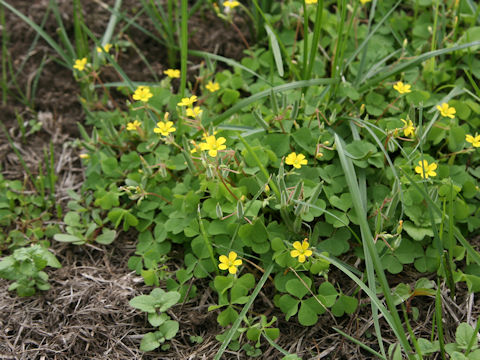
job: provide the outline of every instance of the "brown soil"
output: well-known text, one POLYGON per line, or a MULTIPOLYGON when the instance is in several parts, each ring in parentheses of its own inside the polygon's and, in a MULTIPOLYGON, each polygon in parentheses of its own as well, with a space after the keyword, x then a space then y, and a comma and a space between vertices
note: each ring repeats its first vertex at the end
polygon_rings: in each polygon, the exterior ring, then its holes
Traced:
MULTIPOLYGON (((127 260, 135 250, 135 238, 129 234, 124 236, 108 247, 76 247, 53 243, 52 248, 62 264, 62 269, 48 271, 51 289, 29 298, 20 298, 7 290, 9 283, 0 279, 0 359, 212 359, 219 347, 215 336, 223 331, 216 323, 216 313, 207 311, 208 306, 216 303, 216 295, 212 293, 206 281, 195 281, 200 293, 196 298, 170 311, 170 316, 180 322, 180 331, 172 341, 170 350, 145 354, 138 350, 142 334, 151 330, 143 314, 129 306, 128 301, 137 295, 148 293, 151 289, 143 285, 142 279, 127 269, 127 260), (188 339, 192 335, 203 336, 203 342, 195 345, 188 339)), ((24 59, 28 59, 25 66, 16 79, 18 86, 10 82, 8 102, 0 108, 0 119, 32 173, 37 175, 39 163, 43 160, 43 149, 51 143, 54 147, 56 174, 59 178, 56 195, 57 201, 63 203, 67 200, 66 189, 79 189, 83 180, 82 168, 73 141, 79 136, 77 124, 84 122, 84 114, 79 101, 79 86, 75 81, 71 72, 56 61, 55 53, 41 38, 31 52, 29 50, 36 32, 6 9, 7 30, 9 38, 8 51, 15 73, 24 59), (17 116, 26 121, 33 119, 43 124, 39 131, 23 139, 17 121, 17 116), (44 57, 47 62, 41 71, 36 93, 33 98, 33 80, 44 57), (20 99, 26 94, 27 104, 20 99)), ((256 312, 278 317, 277 325, 282 333, 277 345, 290 352, 316 359, 371 359, 370 355, 331 329, 335 326, 375 348, 369 305, 363 298, 356 314, 337 319, 326 313, 314 327, 308 328, 299 325, 294 318, 287 323, 271 302, 274 286, 268 282, 253 307, 256 312)), ((213 13, 207 11, 196 15, 189 23, 192 33, 189 47, 240 60, 245 48, 236 31, 216 18, 213 13)), ((454 303, 445 296, 446 330, 451 342, 457 322, 473 320, 480 312, 480 303, 463 290, 454 303)), ((164 49, 138 30, 132 28, 124 34, 124 39, 134 39, 136 45, 145 55, 158 77, 167 67, 164 49)), ((4 132, 0 130, 0 168, 5 178, 25 180, 26 175, 21 163, 13 152, 4 132)), ((110 14, 100 5, 105 3, 112 7, 114 1, 84 0, 82 4, 87 25, 97 37, 102 36, 110 14)), ((152 81, 152 76, 136 52, 131 47, 119 55, 119 63, 130 78, 136 81, 152 81)), ((428 338, 434 302, 431 298, 414 299, 412 305, 420 307, 420 321, 411 323, 415 332, 428 338)), ((48 1, 15 0, 10 2, 20 11, 37 23, 42 21, 48 1)), ((73 34, 71 1, 58 0, 67 32, 73 34)), ((355 288, 341 272, 333 270, 330 279, 336 279, 343 289, 355 288)), ((279 359, 281 354, 265 343, 260 359, 279 359)), ((44 29, 56 39, 57 24, 51 15, 46 21, 44 29)), ((227 351, 224 359, 246 359, 245 351, 227 351)), ((132 10, 139 4, 134 0, 124 1, 123 8, 132 10)), ((139 22, 154 33, 154 28, 146 17, 139 22)), ((119 81, 114 72, 106 74, 106 81, 119 81)), ((236 24, 248 35, 242 18, 236 24)), ((195 62, 191 63, 190 77, 194 79, 195 62)), ((386 330, 384 335, 387 340, 395 337, 386 330)), ((121 94, 112 94, 117 100, 122 101, 121 94)))

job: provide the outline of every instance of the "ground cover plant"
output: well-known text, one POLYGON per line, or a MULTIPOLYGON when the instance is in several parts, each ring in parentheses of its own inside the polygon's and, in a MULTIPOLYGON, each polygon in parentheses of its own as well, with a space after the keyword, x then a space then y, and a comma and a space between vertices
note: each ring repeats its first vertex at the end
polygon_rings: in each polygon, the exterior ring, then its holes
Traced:
MULTIPOLYGON (((1 7, 27 23, 55 52, 55 60, 74 74, 85 119, 78 123, 78 136, 72 143, 79 151, 84 177, 76 190, 70 189, 65 207, 55 203, 56 174, 53 147, 46 148, 35 177, 4 125, 1 130, 26 173, 23 181, 0 178, 0 224, 4 230, 0 238, 0 276, 10 281, 9 290, 28 297, 50 289, 46 267, 61 267, 54 250, 59 242, 69 249, 121 247, 127 236, 135 238, 135 248, 123 270, 140 278, 146 287, 141 295, 127 297, 131 307, 145 313, 146 325, 135 346, 145 353, 167 358, 179 356, 174 340, 182 334, 182 318, 176 314, 187 304, 200 301, 215 320, 215 352, 208 355, 217 360, 235 354, 244 358, 347 358, 339 343, 349 342, 361 358, 400 359, 480 359, 477 294, 480 290, 479 230, 480 226, 480 116, 479 7, 472 1, 412 1, 322 0, 248 1, 140 1, 134 15, 122 9, 121 0, 107 7, 110 21, 101 35, 88 28, 80 1, 73 1, 71 28, 66 29, 56 0, 48 3, 57 25, 57 35, 50 34, 6 1, 0 0, 1 7), (208 14, 235 33, 245 50, 238 60, 188 47, 195 30, 194 17, 208 14), (327 334, 336 334, 339 342, 320 348, 312 342, 302 348, 296 339, 281 340, 289 325, 301 328, 313 338, 320 324, 328 326, 327 334), (131 28, 165 49, 165 67, 159 74, 131 38, 122 37, 131 28), (128 76, 119 60, 127 48, 134 48, 150 75, 143 81, 128 76), (465 295, 470 299, 470 310, 451 324, 444 320, 465 295), (351 331, 360 313, 370 320, 360 333, 351 331), (150 21, 150 28, 140 21, 141 15, 150 21)), ((8 78, 14 78, 10 57, 3 51, 3 87, 31 107, 29 97, 17 86, 8 88, 8 78)), ((21 138, 38 132, 37 122, 19 120, 21 138)), ((203 336, 188 332, 188 345, 203 343, 203 336)))

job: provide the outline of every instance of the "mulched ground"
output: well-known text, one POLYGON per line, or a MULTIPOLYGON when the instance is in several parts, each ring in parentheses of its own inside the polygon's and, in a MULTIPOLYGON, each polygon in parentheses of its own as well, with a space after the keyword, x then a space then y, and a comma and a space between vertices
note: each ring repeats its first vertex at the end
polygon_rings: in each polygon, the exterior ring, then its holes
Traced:
MULTIPOLYGON (((127 269, 127 261, 135 249, 135 237, 128 232, 109 247, 86 246, 82 247, 53 243, 52 248, 62 264, 63 268, 49 271, 51 289, 29 298, 18 298, 13 292, 7 292, 8 282, 0 279, 0 359, 212 359, 220 345, 214 336, 222 332, 216 321, 217 313, 206 311, 209 305, 215 304, 216 297, 205 280, 195 282, 200 291, 196 298, 170 311, 170 316, 180 322, 180 331, 172 341, 170 350, 145 354, 138 350, 142 334, 151 330, 143 314, 129 306, 128 301, 136 295, 149 293, 151 288, 144 286, 142 279, 127 269), (190 335, 202 336, 203 340, 199 345, 190 342, 190 335)), ((78 100, 79 89, 70 69, 65 69, 54 60, 55 54, 42 39, 29 53, 36 32, 6 10, 7 29, 9 37, 8 49, 15 71, 25 58, 27 63, 16 79, 19 89, 28 96, 33 90, 32 80, 38 71, 41 59, 45 57, 47 62, 41 73, 35 97, 29 98, 30 104, 23 104, 15 84, 11 83, 8 103, 0 108, 0 118, 31 171, 36 175, 44 147, 52 143, 55 150, 55 168, 58 179, 56 199, 64 205, 68 199, 65 191, 79 188, 83 180, 82 168, 73 141, 78 136, 77 123, 84 121, 84 114, 78 100), (25 120, 36 119, 42 123, 41 130, 22 141, 17 119, 18 115, 25 120)), ((268 282, 255 303, 254 311, 279 318, 277 325, 282 335, 277 342, 282 348, 310 359, 368 359, 373 358, 330 328, 335 326, 368 344, 375 346, 368 302, 363 298, 356 314, 336 319, 326 313, 314 327, 308 328, 299 325, 294 318, 286 323, 271 302, 272 284, 268 282)), ((242 57, 244 46, 234 30, 217 19, 213 13, 206 12, 197 14, 190 22, 192 32, 190 47, 237 59, 242 57)), ((480 302, 462 288, 454 301, 450 300, 444 289, 445 325, 449 341, 453 340, 456 325, 463 321, 473 323, 480 313, 480 302)), ((125 33, 145 55, 159 76, 166 67, 165 51, 141 33, 133 29, 125 33)), ((25 180, 26 174, 7 141, 4 133, 0 130, 0 167, 5 178, 25 180)), ((88 26, 98 36, 102 35, 110 14, 103 8, 101 0, 84 0, 82 4, 88 26)), ((119 62, 131 79, 151 81, 151 75, 132 48, 120 55, 119 62)), ((428 338, 435 301, 430 298, 418 298, 411 303, 420 308, 420 320, 412 323, 415 332, 428 338)), ((15 7, 39 24, 49 1, 14 0, 15 7)), ((72 1, 58 0, 68 33, 72 33, 72 1)), ((349 279, 337 271, 332 271, 329 278, 336 279, 343 289, 354 288, 349 279)), ((261 359, 280 359, 280 354, 269 346, 263 345, 261 359)), ((45 30, 54 37, 57 26, 51 15, 45 25, 45 30)), ((227 351, 224 359, 246 359, 245 352, 227 351)), ((392 278, 392 282, 407 281, 413 283, 415 279, 406 273, 404 279, 392 278)), ((132 9, 137 5, 135 0, 124 1, 124 9, 132 9)), ((154 31, 148 19, 141 19, 142 25, 154 31)), ((197 59, 192 59, 190 76, 193 78, 197 59)), ((394 336, 385 330, 384 335, 388 342, 394 336)), ((243 29, 245 25, 241 18, 236 25, 243 29)), ((112 72, 108 81, 118 80, 112 72)), ((113 5, 111 0, 105 4, 113 5)))

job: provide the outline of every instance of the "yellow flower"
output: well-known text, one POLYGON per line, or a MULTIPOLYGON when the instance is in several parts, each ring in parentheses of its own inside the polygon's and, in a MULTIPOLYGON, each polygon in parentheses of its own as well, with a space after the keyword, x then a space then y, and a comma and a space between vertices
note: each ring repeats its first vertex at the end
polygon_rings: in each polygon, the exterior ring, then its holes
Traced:
POLYGON ((240 5, 239 1, 228 1, 228 0, 223 2, 223 6, 232 9, 240 5))
POLYGON ((176 129, 177 128, 173 127, 173 122, 171 121, 163 122, 165 121, 161 121, 157 123, 157 127, 153 129, 155 133, 159 133, 164 136, 168 136, 170 132, 171 133, 172 133, 176 131, 176 129))
POLYGON ((415 127, 413 126, 413 122, 409 119, 407 124, 407 121, 403 119, 400 120, 404 123, 403 131, 405 136, 409 136, 414 137, 415 135, 415 127))
POLYGON ((206 86, 206 89, 210 91, 211 92, 219 91, 220 87, 219 83, 215 82, 209 81, 206 86))
POLYGON ((98 53, 102 53, 104 50, 107 54, 112 47, 112 44, 108 43, 104 45, 103 50, 102 47, 97 47, 96 49, 98 53))
POLYGON ((371 2, 371 0, 360 0, 360 2, 363 6, 364 5, 369 2, 371 2))
POLYGON ((203 151, 207 151, 208 149, 208 154, 212 157, 216 157, 219 150, 223 150, 226 149, 226 145, 222 145, 226 142, 226 139, 223 137, 216 139, 214 134, 205 138, 205 143, 201 143, 199 148, 203 151))
POLYGON ((195 118, 203 112, 203 110, 198 106, 197 106, 193 108, 187 108, 186 112, 187 116, 189 116, 195 118))
POLYGON ((79 71, 83 71, 84 70, 87 63, 87 59, 85 56, 84 58, 75 60, 75 64, 74 64, 73 68, 79 70, 79 71))
POLYGON ((149 87, 147 86, 139 86, 135 91, 133 97, 134 100, 139 100, 143 102, 148 102, 148 101, 153 95, 151 92, 149 87))
POLYGON ((422 165, 422 161, 418 162, 419 165, 415 167, 415 172, 420 174, 421 177, 425 179, 425 178, 429 179, 429 176, 433 177, 437 175, 437 174, 434 170, 438 169, 437 168, 437 164, 433 163, 429 165, 427 161, 423 159, 423 168, 422 165))
POLYGON ((437 107, 436 107, 440 112, 442 116, 451 118, 452 120, 455 116, 453 115, 456 114, 456 110, 454 107, 450 107, 447 103, 442 103, 441 105, 437 105, 437 107))
POLYGON ((480 147, 480 135, 476 134, 473 136, 468 134, 467 136, 466 134, 466 141, 472 144, 474 148, 475 147, 480 147))
POLYGON ((404 82, 399 81, 392 87, 396 90, 401 94, 410 93, 411 91, 411 85, 407 84, 402 83, 404 82))
POLYGON ((237 255, 234 251, 230 251, 228 255, 228 257, 222 254, 219 258, 220 264, 218 265, 221 270, 228 270, 230 274, 236 274, 238 266, 242 265, 242 260, 238 259, 237 260, 237 255))
POLYGON ((163 72, 163 73, 169 77, 172 78, 180 78, 180 70, 176 69, 168 69, 163 72))
POLYGON ((78 156, 82 159, 89 159, 90 157, 90 155, 86 153, 83 153, 78 156))
POLYGON ((177 103, 178 106, 192 106, 197 100, 198 99, 197 96, 194 95, 189 98, 182 98, 181 102, 177 103))
POLYGON ((299 241, 294 242, 292 246, 296 249, 290 252, 291 257, 298 257, 298 261, 301 263, 304 263, 307 257, 312 255, 312 251, 309 249, 309 244, 307 240, 309 239, 305 238, 301 244, 299 241))
POLYGON ((307 5, 312 4, 317 4, 317 1, 319 0, 305 0, 305 2, 307 5))
POLYGON ((134 131, 138 130, 138 129, 141 125, 141 123, 137 120, 132 121, 134 122, 129 122, 127 125, 126 129, 130 131, 134 131))
POLYGON ((306 160, 304 155, 302 154, 298 154, 298 155, 294 152, 292 152, 286 157, 285 162, 286 164, 291 165, 298 169, 301 168, 302 165, 306 165, 307 164, 307 160, 306 160))

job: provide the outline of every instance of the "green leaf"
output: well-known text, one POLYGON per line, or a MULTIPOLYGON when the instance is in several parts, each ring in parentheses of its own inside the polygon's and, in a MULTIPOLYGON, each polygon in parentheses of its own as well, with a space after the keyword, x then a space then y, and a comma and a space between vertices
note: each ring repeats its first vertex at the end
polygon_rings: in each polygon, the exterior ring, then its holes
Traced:
POLYGON ((102 234, 96 237, 95 241, 100 244, 107 245, 111 244, 115 239, 116 235, 116 230, 104 229, 102 234))
MULTIPOLYGON (((474 330, 469 324, 465 323, 461 323, 457 328, 455 333, 457 346, 458 345, 461 349, 466 349, 470 341, 474 335, 474 330)), ((473 348, 476 348, 478 343, 477 337, 475 335, 475 338, 473 348)))
POLYGON ((300 279, 296 278, 292 279, 288 281, 287 282, 285 286, 287 291, 291 294, 299 298, 300 299, 304 297, 309 291, 312 283, 311 279, 300 273, 300 277, 302 278, 303 282, 300 279))
POLYGON ((148 320, 151 325, 155 327, 157 327, 164 323, 165 321, 169 319, 169 317, 167 314, 149 313, 148 314, 148 320))
POLYGON ((159 309, 160 312, 164 312, 170 308, 177 303, 181 296, 181 294, 175 291, 169 291, 171 292, 167 292, 162 296, 161 301, 161 305, 159 309))
POLYGON ((177 333, 179 329, 179 324, 177 321, 171 320, 167 320, 160 326, 158 331, 162 333, 163 337, 167 340, 169 340, 173 338, 177 333))
POLYGON ((222 102, 225 106, 229 106, 233 104, 237 101, 240 96, 240 94, 237 90, 229 89, 225 89, 223 92, 221 99, 222 102))
POLYGON ((254 341, 255 342, 259 340, 261 334, 261 330, 257 328, 252 327, 247 330, 247 337, 250 341, 254 341))
POLYGON ((347 314, 351 315, 355 312, 358 305, 358 300, 354 297, 349 296, 345 295, 340 295, 339 299, 337 301, 333 306, 331 310, 333 314, 334 315, 338 317, 345 315, 343 314, 347 314))
POLYGON ((230 306, 229 306, 217 316, 217 321, 221 326, 225 327, 232 323, 237 319, 238 315, 238 313, 230 306))
POLYGON ((145 312, 151 313, 155 312, 155 307, 157 303, 157 300, 153 297, 149 295, 141 295, 134 298, 129 301, 130 306, 131 306, 145 312))
POLYGON ((157 348, 161 345, 157 338, 156 334, 153 332, 151 332, 144 335, 141 341, 140 348, 140 350, 145 352, 150 351, 151 351, 157 348))
POLYGON ((337 298, 338 294, 338 293, 334 286, 330 282, 326 281, 319 286, 317 298, 327 307, 331 307, 335 302, 337 298))
POLYGON ((312 308, 308 302, 304 301, 302 301, 298 313, 298 319, 300 323, 304 326, 312 326, 316 324, 318 320, 318 316, 316 311, 312 308))
POLYGON ((55 240, 61 242, 82 243, 84 243, 84 240, 76 236, 68 234, 55 234, 54 237, 55 240))
POLYGON ((433 231, 431 227, 427 228, 419 227, 409 221, 405 221, 403 224, 403 228, 408 234, 411 238, 417 241, 422 241, 425 237, 426 236, 433 237, 433 231))
POLYGON ((291 296, 287 294, 285 294, 280 297, 278 301, 278 305, 283 313, 285 314, 286 321, 288 321, 290 317, 296 314, 298 310, 298 305, 300 302, 300 300, 296 299, 291 296))

